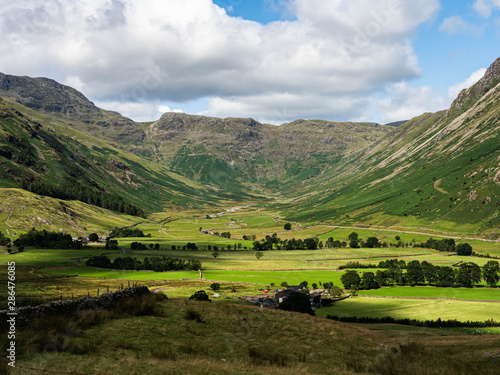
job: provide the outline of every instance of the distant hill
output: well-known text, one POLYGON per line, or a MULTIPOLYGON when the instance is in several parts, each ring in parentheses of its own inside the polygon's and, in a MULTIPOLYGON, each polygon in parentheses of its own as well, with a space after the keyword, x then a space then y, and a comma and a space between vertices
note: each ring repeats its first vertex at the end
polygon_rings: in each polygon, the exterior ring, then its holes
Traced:
POLYGON ((392 122, 384 125, 388 126, 397 127, 398 127, 404 124, 410 120, 404 120, 402 121, 392 122))

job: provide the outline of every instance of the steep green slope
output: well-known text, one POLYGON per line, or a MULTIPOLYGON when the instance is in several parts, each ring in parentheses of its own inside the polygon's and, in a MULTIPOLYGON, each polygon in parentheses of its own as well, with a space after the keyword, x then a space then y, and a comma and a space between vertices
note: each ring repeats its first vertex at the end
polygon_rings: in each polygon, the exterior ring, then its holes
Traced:
POLYGON ((288 191, 294 197, 281 207, 285 210, 294 210, 296 219, 329 220, 339 223, 360 223, 378 225, 430 226, 446 230, 469 232, 486 232, 495 238, 499 236, 500 216, 500 134, 499 130, 500 110, 499 60, 488 71, 483 79, 471 88, 463 92, 448 111, 422 115, 402 125, 382 140, 368 148, 340 161, 337 167, 310 181, 301 191, 288 191), (484 93, 479 98, 477 92, 484 93))
POLYGON ((77 236, 87 235, 94 232, 104 236, 109 229, 115 227, 121 227, 133 225, 141 219, 118 213, 76 201, 65 201, 49 197, 40 196, 21 189, 0 188, 0 231, 11 239, 17 238, 22 232, 30 230, 31 228, 44 229, 51 231, 58 231, 62 228, 67 233, 77 236))
POLYGON ((21 187, 39 194, 62 198, 79 200, 99 206, 136 215, 145 212, 157 212, 167 208, 184 207, 201 207, 206 204, 223 199, 232 199, 232 197, 219 195, 212 189, 203 187, 142 158, 117 149, 105 142, 67 126, 64 121, 58 121, 18 104, 14 104, 0 99, 0 187, 21 187))

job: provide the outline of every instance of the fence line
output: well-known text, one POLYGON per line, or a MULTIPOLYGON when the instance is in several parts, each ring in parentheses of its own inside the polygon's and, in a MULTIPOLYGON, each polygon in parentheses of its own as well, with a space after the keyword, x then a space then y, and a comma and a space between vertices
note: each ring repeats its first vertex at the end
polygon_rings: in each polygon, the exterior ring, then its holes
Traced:
MULTIPOLYGON (((17 365, 13 368, 19 368, 19 374, 21 374, 21 369, 26 369, 34 371, 40 371, 42 375, 45 374, 61 374, 80 375, 88 375, 90 374, 86 374, 72 371, 70 372, 56 371, 52 371, 44 369, 33 368, 24 366, 17 365)), ((4 364, 0 364, 2 366, 8 366, 10 365, 4 364)))

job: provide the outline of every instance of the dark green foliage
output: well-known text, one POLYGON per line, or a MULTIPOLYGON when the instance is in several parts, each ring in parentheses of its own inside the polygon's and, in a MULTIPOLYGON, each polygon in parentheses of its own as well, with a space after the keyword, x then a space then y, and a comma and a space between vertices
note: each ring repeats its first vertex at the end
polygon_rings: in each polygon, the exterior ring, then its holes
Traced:
POLYGON ((357 271, 351 270, 346 272, 341 276, 341 281, 345 289, 355 289, 359 288, 361 283, 361 279, 357 271))
POLYGON ((14 241, 14 246, 20 247, 35 246, 38 248, 51 249, 82 249, 82 242, 79 240, 73 241, 71 235, 59 232, 49 232, 46 230, 39 231, 33 228, 28 232, 19 236, 19 238, 14 241))
POLYGON ((473 251, 471 246, 467 243, 463 243, 461 244, 460 244, 456 247, 457 255, 465 256, 469 256, 473 254, 472 253, 473 251))
POLYGON ((0 231, 0 246, 8 246, 6 245, 10 244, 11 240, 2 233, 0 231))
POLYGON ((454 252, 456 248, 454 239, 448 239, 436 240, 432 238, 431 238, 424 243, 421 243, 417 246, 424 248, 429 248, 445 252, 454 252))
POLYGON ((95 233, 91 233, 89 236, 89 241, 93 242, 97 242, 99 240, 99 236, 95 233))
POLYGON ((368 238, 367 239, 365 245, 368 248, 377 248, 381 246, 377 237, 370 237, 368 238))
POLYGON ((109 236, 111 238, 118 238, 137 237, 145 237, 144 232, 136 228, 114 228, 111 232, 109 236))
POLYGON ((283 310, 292 311, 310 314, 310 315, 314 315, 314 311, 312 309, 309 295, 299 292, 291 292, 286 300, 279 304, 278 308, 283 310))
POLYGON ((500 277, 499 273, 500 271, 500 267, 499 262, 495 261, 489 261, 483 266, 482 271, 482 275, 484 279, 488 285, 494 287, 500 281, 500 277))
POLYGON ((214 292, 215 292, 220 289, 220 283, 215 282, 211 284, 210 287, 214 292))
POLYGON ((115 194, 103 192, 104 189, 98 185, 94 187, 85 186, 73 178, 65 178, 59 186, 55 186, 38 180, 23 180, 21 183, 21 188, 37 194, 65 200, 78 200, 93 205, 114 211, 123 212, 135 216, 144 217, 143 210, 134 205, 126 203, 123 198, 115 194))
POLYGON ((161 272, 179 270, 197 270, 201 269, 201 261, 194 259, 188 259, 188 260, 166 257, 157 257, 145 258, 142 262, 136 258, 133 258, 128 256, 123 258, 119 257, 111 262, 106 256, 100 255, 102 256, 95 256, 86 261, 86 266, 93 267, 116 269, 137 270, 152 270, 156 272, 161 272))
POLYGON ((406 282, 410 285, 412 286, 416 285, 420 283, 424 283, 425 280, 423 271, 420 262, 416 260, 412 261, 410 261, 407 266, 406 278, 406 282))
POLYGON ((255 254, 256 257, 259 261, 263 256, 264 254, 260 251, 257 251, 255 254))
POLYGON ((292 226, 291 223, 288 223, 284 224, 284 230, 291 230, 292 226))
POLYGON ((380 284, 379 283, 375 277, 375 274, 372 272, 364 272, 361 280, 360 289, 368 290, 371 289, 376 289, 380 288, 380 284))
POLYGON ((209 297, 204 290, 199 290, 189 297, 189 300, 206 301, 211 301, 209 298, 209 297))
POLYGON ((118 241, 107 238, 106 240, 105 249, 106 250, 118 250, 120 249, 118 245, 118 241))
POLYGON ((480 267, 476 264, 471 262, 462 263, 459 268, 458 274, 456 280, 458 284, 464 287, 472 287, 474 283, 479 283, 481 280, 481 271, 480 267))
POLYGON ((146 250, 148 249, 147 246, 139 242, 132 242, 130 245, 131 250, 146 250))

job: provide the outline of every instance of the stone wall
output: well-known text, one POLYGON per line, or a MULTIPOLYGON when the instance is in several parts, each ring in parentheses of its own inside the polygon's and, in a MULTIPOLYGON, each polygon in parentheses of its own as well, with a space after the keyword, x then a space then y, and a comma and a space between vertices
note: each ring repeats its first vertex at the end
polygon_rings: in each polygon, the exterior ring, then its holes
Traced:
MULTIPOLYGON (((150 293, 149 289, 145 286, 135 286, 112 293, 107 293, 103 294, 98 297, 88 297, 72 300, 55 301, 41 305, 21 307, 16 310, 17 315, 15 316, 16 324, 16 328, 27 327, 32 320, 49 315, 62 315, 74 313, 78 311, 89 310, 103 310, 112 308, 116 303, 134 296, 138 296, 150 293)), ((0 312, 0 330, 7 329, 7 320, 13 316, 8 314, 7 309, 0 312)))

